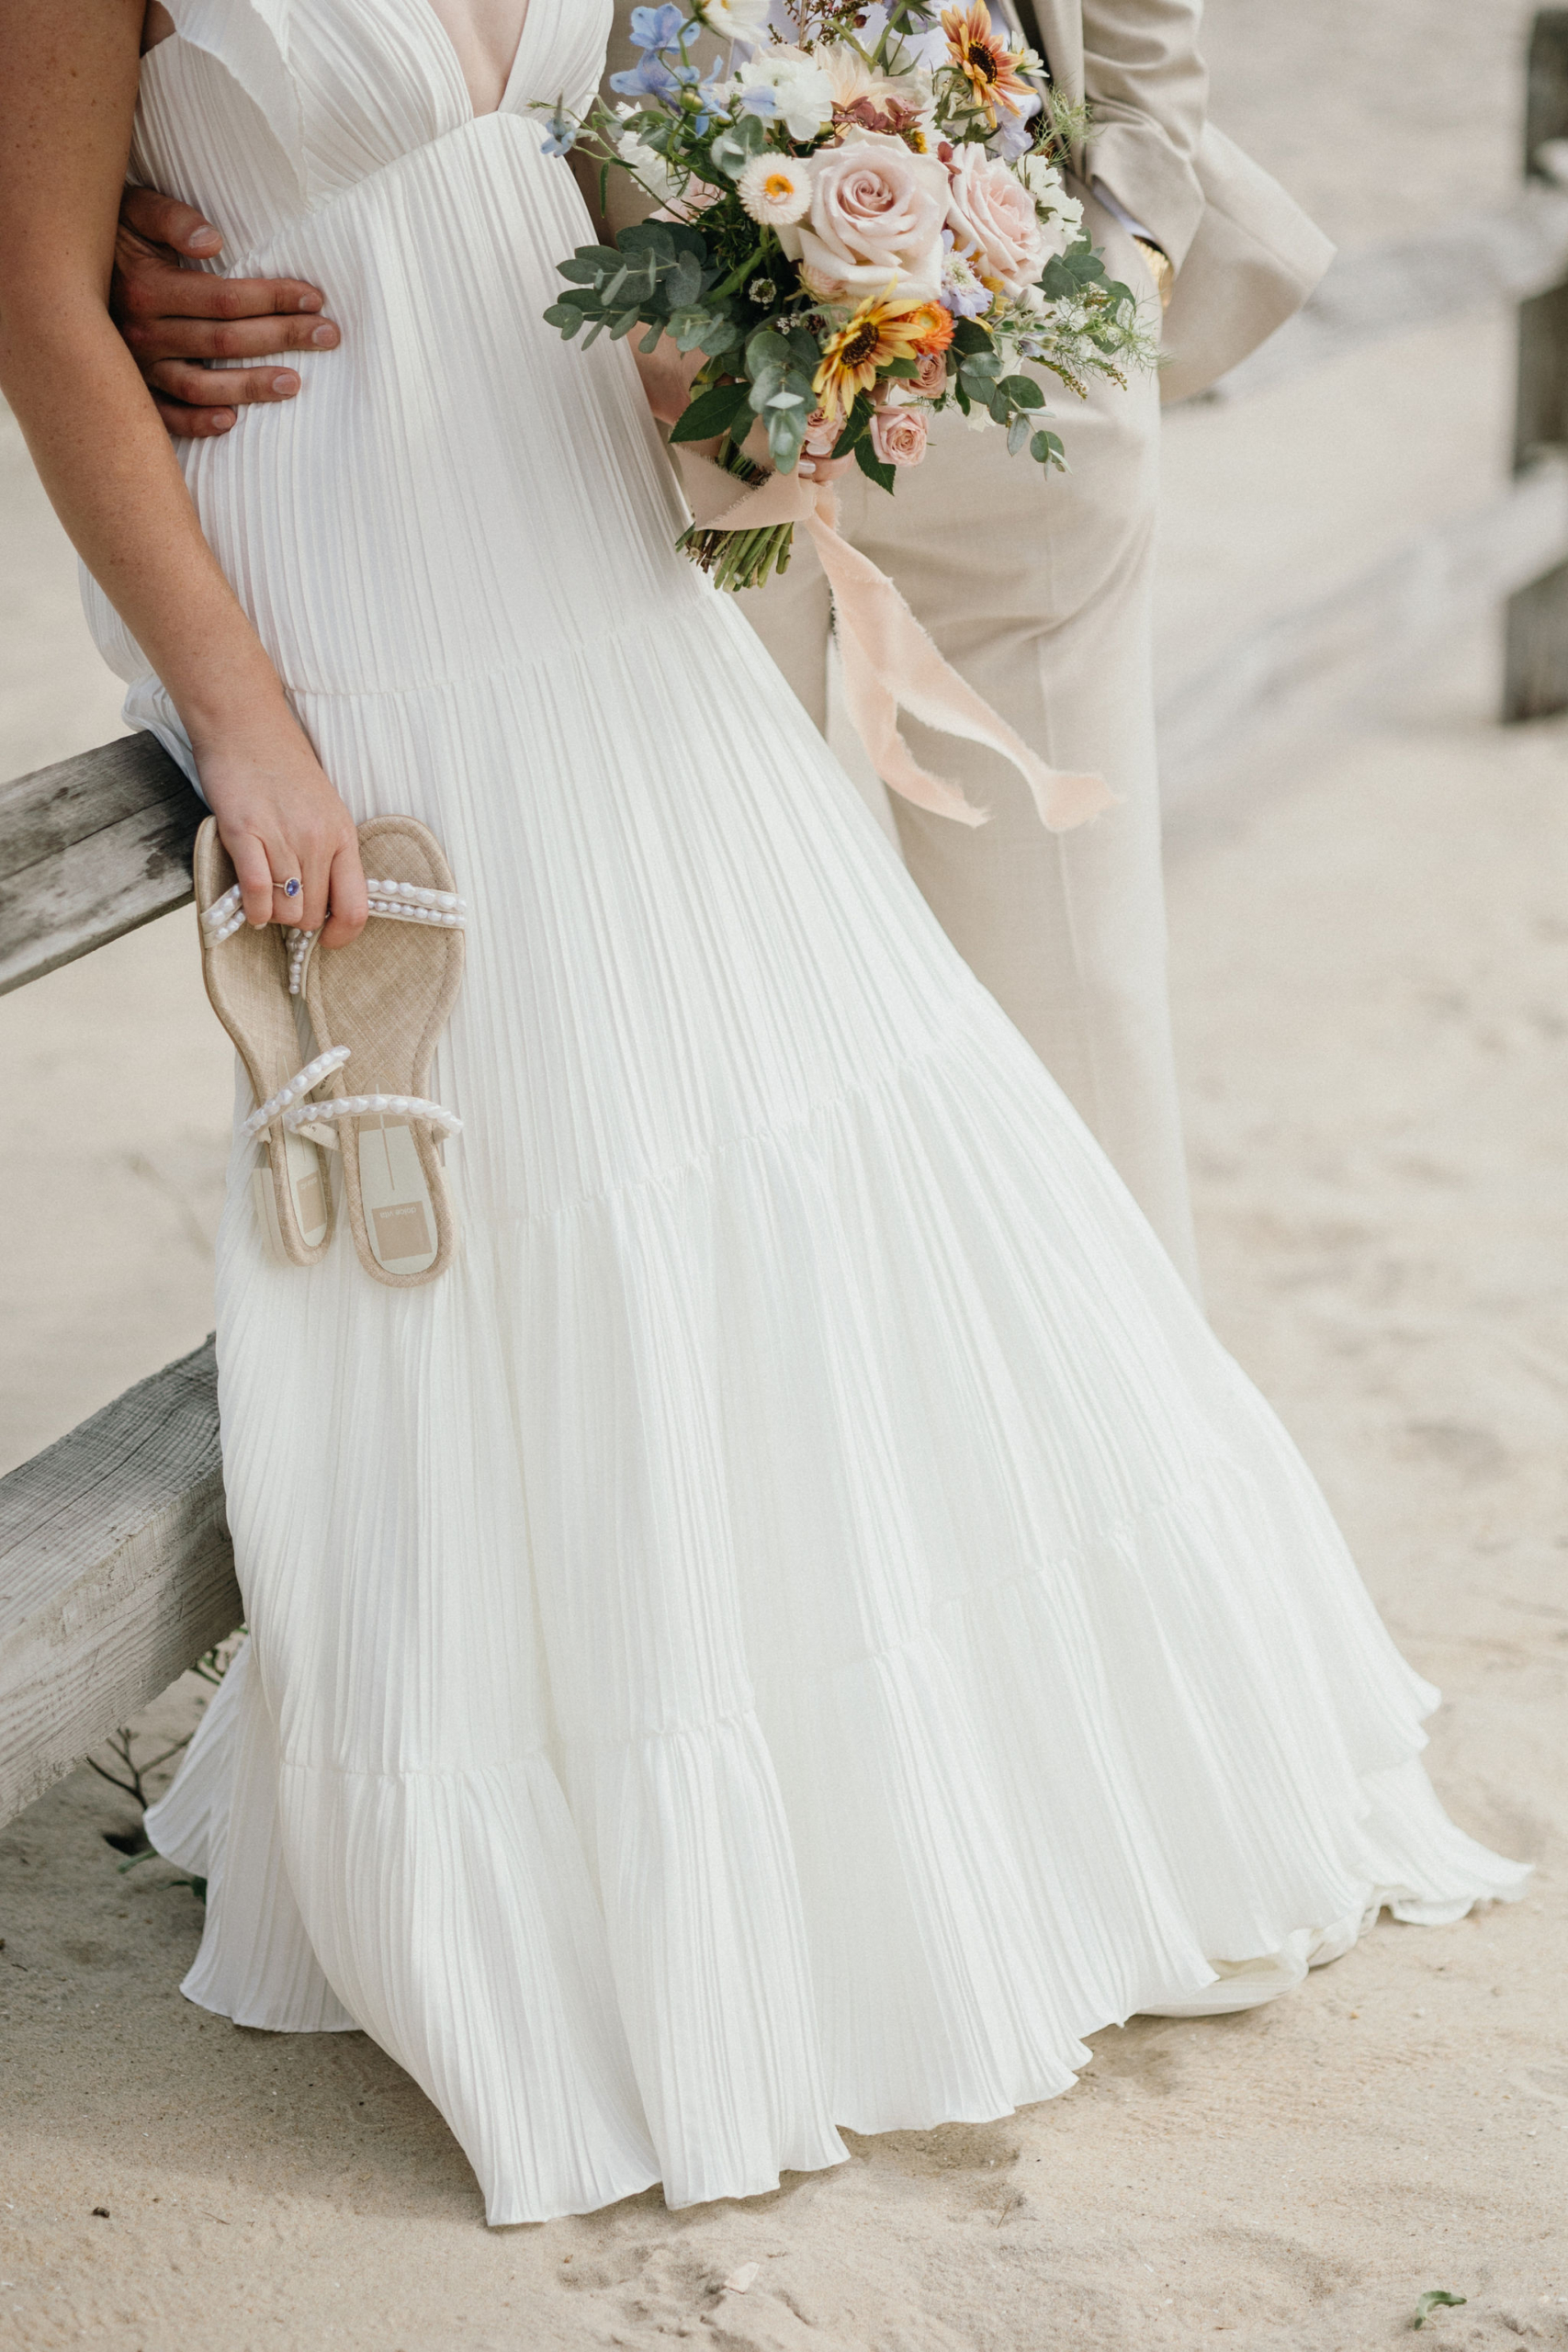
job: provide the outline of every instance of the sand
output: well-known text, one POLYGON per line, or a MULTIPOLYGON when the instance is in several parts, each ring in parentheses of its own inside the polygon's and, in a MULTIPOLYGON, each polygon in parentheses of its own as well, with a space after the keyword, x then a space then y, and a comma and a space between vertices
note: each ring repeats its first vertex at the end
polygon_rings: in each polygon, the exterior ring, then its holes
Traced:
MULTIPOLYGON (((754 2201, 667 2214, 656 2192, 590 2219, 489 2233, 462 2154, 418 2090, 364 2037, 270 2038, 204 2016, 176 1992, 200 1929, 196 1898, 164 1863, 118 1870, 131 1807, 84 1770, 0 1834, 0 2343, 147 2352, 709 2345, 732 2352, 1078 2352, 1208 2345, 1358 2352, 1404 2337, 1425 2290, 1468 2298, 1428 2320, 1426 2342, 1568 2346, 1568 2027, 1561 1990, 1568 1795, 1568 1519, 1563 1512, 1568 1084, 1568 725, 1495 728, 1495 649, 1489 638, 1448 647, 1355 739, 1284 747, 1178 811, 1169 845, 1175 993, 1209 1303, 1218 1330, 1280 1408, 1325 1484, 1396 1638, 1448 1696, 1432 1726, 1432 1770, 1445 1802, 1474 1834, 1541 1865, 1527 1900, 1439 1932, 1383 1927, 1293 1996, 1243 2018, 1110 2029, 1074 2093, 997 2124, 855 2141, 851 2164, 754 2201)), ((0 1091, 28 1106, 0 1135, 0 1176, 15 1230, 70 1243, 8 1253, 0 1443, 14 1461, 204 1332, 230 1085, 228 1053, 201 1001, 187 914, 0 1002, 0 1091)), ((1421 337, 1245 406, 1172 420, 1161 645, 1168 672, 1220 643, 1240 617, 1347 572, 1430 515, 1482 498, 1503 464, 1506 322, 1467 332, 1462 366, 1421 337)), ((1258 32, 1247 0, 1211 6, 1217 113, 1350 241, 1416 227, 1507 188, 1523 8, 1495 5, 1483 42, 1453 5, 1303 6, 1258 32)), ((0 433, 0 773, 104 739, 115 707, 70 611, 69 566, 11 439, 0 433)), ((149 1730, 190 1720, 185 1688, 154 1709, 149 1730)))

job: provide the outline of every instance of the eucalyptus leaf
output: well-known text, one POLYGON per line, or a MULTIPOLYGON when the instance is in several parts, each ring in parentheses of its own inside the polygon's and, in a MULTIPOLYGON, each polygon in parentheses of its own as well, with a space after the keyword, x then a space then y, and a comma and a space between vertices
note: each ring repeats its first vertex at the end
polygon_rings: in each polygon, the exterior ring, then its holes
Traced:
POLYGON ((1012 375, 1002 379, 999 389, 1009 395, 1016 408, 1029 410, 1042 409, 1045 403, 1045 396, 1041 387, 1033 379, 1021 375, 1012 375))
POLYGON ((707 350, 711 356, 716 348, 724 348, 723 345, 716 345, 706 339, 713 329, 729 324, 701 310, 689 308, 671 311, 666 330, 683 353, 698 347, 707 350))
POLYGON ((764 326, 752 334, 747 342, 746 361, 750 372, 755 377, 767 368, 787 368, 795 357, 788 339, 770 327, 764 326))
POLYGON ((615 243, 621 254, 633 254, 646 250, 663 259, 673 256, 675 247, 669 224, 651 220, 628 225, 619 232, 615 243))
POLYGON ((782 471, 793 471, 797 461, 804 436, 805 416, 775 412, 769 416, 767 428, 770 454, 776 468, 782 471))

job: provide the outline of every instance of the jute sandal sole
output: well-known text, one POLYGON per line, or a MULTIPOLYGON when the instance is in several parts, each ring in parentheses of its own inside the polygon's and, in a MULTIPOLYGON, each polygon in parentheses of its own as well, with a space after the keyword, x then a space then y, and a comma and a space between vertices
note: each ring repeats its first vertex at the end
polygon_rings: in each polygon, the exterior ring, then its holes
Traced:
POLYGON ((204 980, 209 1001, 243 1059, 257 1106, 245 1126, 261 1150, 250 1184, 259 1224, 275 1257, 300 1267, 313 1264, 322 1256, 333 1232, 332 1192, 323 1158, 314 1142, 286 1128, 282 1114, 328 1071, 299 1069, 300 1049, 289 997, 288 954, 278 927, 255 928, 243 922, 231 864, 220 840, 215 820, 209 816, 199 829, 192 861, 204 980))
POLYGON ((344 1094, 290 1114, 334 1123, 342 1151, 344 1210, 361 1264, 375 1280, 394 1287, 412 1287, 435 1280, 450 1263, 457 1233, 439 1146, 461 1123, 425 1098, 430 1060, 460 988, 464 963, 464 914, 443 849, 429 830, 411 816, 372 819, 358 831, 371 898, 371 919, 356 942, 337 951, 312 950, 305 972, 305 992, 316 1041, 324 1051, 347 1050, 344 1094))

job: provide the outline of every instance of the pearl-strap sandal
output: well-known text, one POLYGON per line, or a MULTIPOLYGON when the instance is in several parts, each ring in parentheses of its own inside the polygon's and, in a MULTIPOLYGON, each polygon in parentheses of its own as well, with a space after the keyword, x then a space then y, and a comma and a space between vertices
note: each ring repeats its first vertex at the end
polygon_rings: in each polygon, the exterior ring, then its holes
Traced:
POLYGON ((288 995, 287 951, 278 926, 252 927, 245 921, 231 863, 219 837, 216 820, 209 816, 197 835, 193 875, 199 922, 204 983, 214 1010, 241 1055, 257 1106, 243 1124, 243 1134, 261 1147, 250 1184, 260 1228, 275 1257, 299 1266, 318 1261, 332 1237, 332 1187, 317 1140, 286 1123, 284 1114, 347 1057, 338 1054, 300 1070, 300 1041, 288 995))
POLYGON ((444 851, 433 834, 412 816, 372 819, 358 830, 373 918, 350 947, 314 955, 309 938, 298 961, 321 1061, 333 1055, 351 1065, 350 1081, 363 1091, 319 1101, 306 1091, 278 1114, 286 1133, 336 1129, 341 1149, 344 1210, 361 1264, 378 1282, 406 1288, 434 1280, 450 1262, 457 1233, 441 1158, 441 1140, 460 1131, 461 1121, 428 1097, 428 1066, 462 983, 466 918, 444 851))

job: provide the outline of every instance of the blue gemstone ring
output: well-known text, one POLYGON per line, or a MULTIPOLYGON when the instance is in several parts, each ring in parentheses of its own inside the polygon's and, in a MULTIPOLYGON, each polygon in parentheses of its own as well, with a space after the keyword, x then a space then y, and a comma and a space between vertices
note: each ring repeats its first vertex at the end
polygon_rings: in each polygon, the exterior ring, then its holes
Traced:
POLYGON ((292 877, 280 885, 285 896, 292 899, 300 893, 301 884, 298 877, 292 877))

